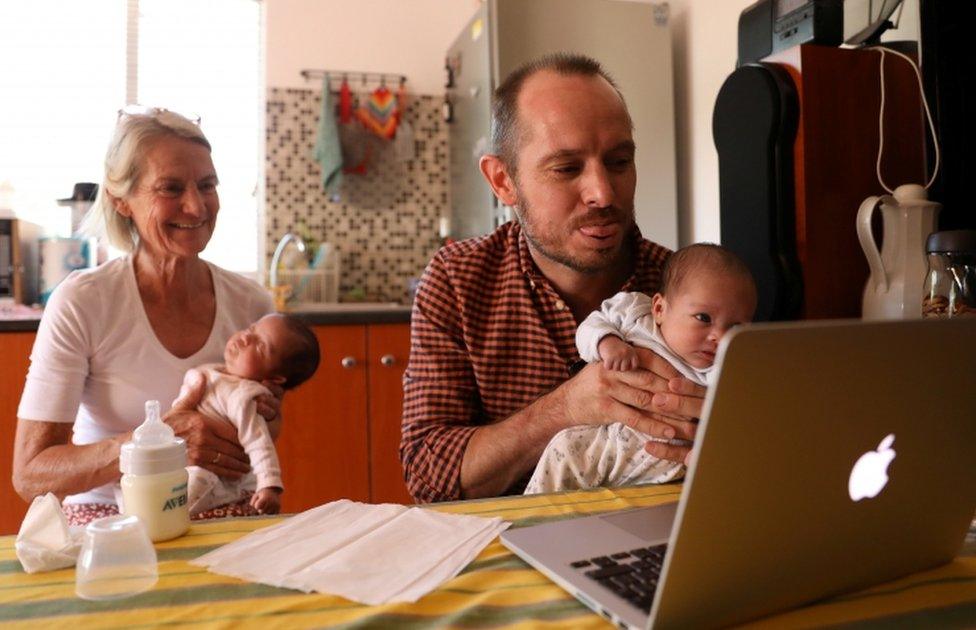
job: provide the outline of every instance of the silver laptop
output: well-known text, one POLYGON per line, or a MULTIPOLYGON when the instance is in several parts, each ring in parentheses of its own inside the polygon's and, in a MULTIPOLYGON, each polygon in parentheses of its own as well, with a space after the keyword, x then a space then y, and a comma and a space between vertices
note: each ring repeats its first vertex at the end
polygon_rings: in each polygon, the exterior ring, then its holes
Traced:
POLYGON ((976 318, 939 321, 860 322, 848 321, 750 325, 730 332, 719 347, 717 383, 707 393, 690 468, 678 504, 579 518, 506 531, 502 543, 590 607, 619 625, 634 628, 706 627, 723 626, 777 612, 841 592, 861 588, 950 561, 959 552, 976 507, 976 318))

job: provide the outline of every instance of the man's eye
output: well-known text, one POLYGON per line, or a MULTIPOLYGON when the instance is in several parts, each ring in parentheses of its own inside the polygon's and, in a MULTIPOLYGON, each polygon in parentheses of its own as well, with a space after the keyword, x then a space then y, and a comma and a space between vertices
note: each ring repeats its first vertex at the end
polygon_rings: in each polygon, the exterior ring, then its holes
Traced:
POLYGON ((711 318, 709 314, 705 313, 698 313, 693 316, 698 320, 703 323, 711 323, 711 318))
POLYGON ((559 165, 554 167, 553 169, 556 173, 565 174, 571 174, 579 172, 579 166, 570 164, 566 165, 559 165))
POLYGON ((182 194, 183 190, 182 186, 176 185, 164 185, 159 189, 162 194, 169 196, 177 196, 182 194))
POLYGON ((208 193, 212 192, 216 190, 217 186, 216 182, 206 182, 199 185, 198 188, 201 192, 208 193))
POLYGON ((632 158, 626 157, 628 158, 619 158, 610 160, 607 164, 607 167, 613 170, 621 171, 625 170, 629 168, 633 162, 632 158))

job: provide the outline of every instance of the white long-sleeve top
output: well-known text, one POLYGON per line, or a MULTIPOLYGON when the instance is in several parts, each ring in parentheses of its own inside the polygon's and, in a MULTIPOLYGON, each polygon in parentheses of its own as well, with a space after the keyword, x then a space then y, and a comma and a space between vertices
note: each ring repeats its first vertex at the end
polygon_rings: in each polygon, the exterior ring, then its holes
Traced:
POLYGON ((601 309, 591 313, 577 329, 576 342, 581 358, 588 362, 600 361, 598 344, 606 335, 614 335, 631 344, 651 350, 666 360, 687 378, 700 385, 707 386, 714 372, 713 367, 698 369, 685 363, 667 344, 654 320, 651 297, 639 292, 620 292, 601 303, 601 309))

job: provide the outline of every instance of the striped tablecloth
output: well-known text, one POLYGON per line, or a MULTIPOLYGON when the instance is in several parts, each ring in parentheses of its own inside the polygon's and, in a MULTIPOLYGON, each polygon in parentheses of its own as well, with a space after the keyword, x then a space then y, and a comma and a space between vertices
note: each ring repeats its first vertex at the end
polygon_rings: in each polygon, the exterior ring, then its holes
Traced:
MULTIPOLYGON (((508 551, 496 539, 463 573, 416 603, 368 607, 334 596, 301 593, 218 576, 189 564, 189 560, 252 531, 278 521, 274 518, 228 519, 193 525, 186 536, 158 545, 160 580, 152 590, 128 599, 111 602, 88 602, 74 596, 74 569, 31 575, 24 574, 14 554, 14 536, 0 537, 0 625, 4 628, 133 628, 156 627, 219 628, 305 628, 331 626, 355 628, 506 627, 586 628, 607 627, 607 623, 508 551)), ((947 566, 761 621, 753 627, 820 627, 839 625, 865 628, 899 626, 976 627, 976 529, 959 558, 947 566)), ((501 517, 521 526, 568 517, 678 500, 680 485, 662 485, 440 504, 432 509, 450 512, 501 517)))

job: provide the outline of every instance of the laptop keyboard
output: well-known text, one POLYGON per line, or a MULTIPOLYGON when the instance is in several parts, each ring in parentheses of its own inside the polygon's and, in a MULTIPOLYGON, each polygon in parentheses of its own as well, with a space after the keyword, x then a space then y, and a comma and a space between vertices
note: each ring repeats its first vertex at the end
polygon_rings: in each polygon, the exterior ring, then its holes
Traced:
POLYGON ((571 567, 582 572, 587 577, 596 581, 649 614, 667 546, 664 544, 592 558, 579 560, 571 563, 571 567))

